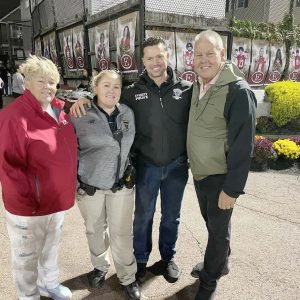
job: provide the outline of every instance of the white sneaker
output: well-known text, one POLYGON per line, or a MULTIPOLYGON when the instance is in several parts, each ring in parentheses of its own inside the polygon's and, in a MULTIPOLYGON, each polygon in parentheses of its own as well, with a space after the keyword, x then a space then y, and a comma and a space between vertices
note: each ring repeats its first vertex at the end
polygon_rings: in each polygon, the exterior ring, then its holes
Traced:
POLYGON ((72 295, 72 294, 69 288, 66 287, 61 284, 60 283, 57 287, 52 289, 48 289, 45 287, 38 286, 39 291, 41 296, 49 297, 50 298, 54 300, 67 300, 71 299, 72 295))

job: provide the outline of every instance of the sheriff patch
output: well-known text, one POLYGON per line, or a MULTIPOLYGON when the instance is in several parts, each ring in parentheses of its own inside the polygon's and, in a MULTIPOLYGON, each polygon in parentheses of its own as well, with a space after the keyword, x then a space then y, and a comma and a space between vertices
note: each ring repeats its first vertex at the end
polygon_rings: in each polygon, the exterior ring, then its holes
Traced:
POLYGON ((123 120, 123 124, 125 129, 128 130, 129 122, 128 120, 123 120))
POLYGON ((177 88, 173 90, 173 93, 172 98, 176 100, 181 100, 182 98, 182 90, 181 90, 177 88))
POLYGON ((136 94, 135 96, 135 100, 143 100, 148 99, 148 94, 146 93, 142 93, 140 94, 136 94))

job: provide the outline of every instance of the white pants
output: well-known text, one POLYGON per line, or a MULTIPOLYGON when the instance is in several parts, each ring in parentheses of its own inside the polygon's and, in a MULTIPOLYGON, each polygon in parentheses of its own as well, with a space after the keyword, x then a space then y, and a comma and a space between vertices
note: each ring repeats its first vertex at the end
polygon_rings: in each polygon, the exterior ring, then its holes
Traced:
POLYGON ((103 271, 107 271, 110 265, 108 250, 110 244, 113 259, 117 275, 122 285, 128 285, 135 281, 135 274, 137 270, 136 261, 133 252, 133 235, 132 231, 133 223, 134 197, 134 189, 123 188, 123 189, 114 193, 110 191, 105 191, 97 190, 94 196, 89 196, 86 194, 81 195, 77 192, 77 204, 84 219, 86 228, 86 234, 90 252, 92 265, 97 269, 103 271))
POLYGON ((34 300, 41 299, 36 285, 44 286, 49 289, 55 288, 59 284, 58 277, 59 273, 57 264, 58 250, 64 217, 64 212, 59 212, 44 216, 27 217, 14 215, 6 211, 6 223, 11 245, 12 268, 15 285, 19 300, 34 300))

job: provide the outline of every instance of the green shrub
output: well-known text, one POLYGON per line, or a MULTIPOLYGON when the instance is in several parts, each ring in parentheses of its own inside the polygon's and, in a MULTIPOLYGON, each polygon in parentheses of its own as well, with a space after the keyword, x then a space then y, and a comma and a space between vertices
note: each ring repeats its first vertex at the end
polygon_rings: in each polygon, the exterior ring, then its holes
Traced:
POLYGON ((278 127, 282 127, 290 121, 300 116, 300 83, 295 82, 291 81, 281 81, 269 85, 264 89, 271 103, 271 112, 272 118, 274 122, 278 127))

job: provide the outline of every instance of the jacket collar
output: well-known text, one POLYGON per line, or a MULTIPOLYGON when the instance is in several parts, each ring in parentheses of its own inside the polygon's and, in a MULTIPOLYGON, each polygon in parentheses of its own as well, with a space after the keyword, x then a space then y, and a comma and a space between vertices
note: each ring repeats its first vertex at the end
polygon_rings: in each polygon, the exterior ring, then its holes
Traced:
POLYGON ((241 80, 243 80, 243 74, 237 67, 237 66, 229 61, 226 61, 223 68, 218 77, 215 83, 215 86, 219 86, 228 85, 229 83, 241 80))
MULTIPOLYGON (((32 94, 28 89, 26 89, 23 94, 24 99, 26 103, 32 107, 36 112, 41 113, 43 114, 44 112, 39 102, 38 101, 32 94)), ((54 97, 52 101, 51 102, 51 106, 56 108, 60 110, 62 110, 64 106, 64 102, 55 97, 54 97)))

